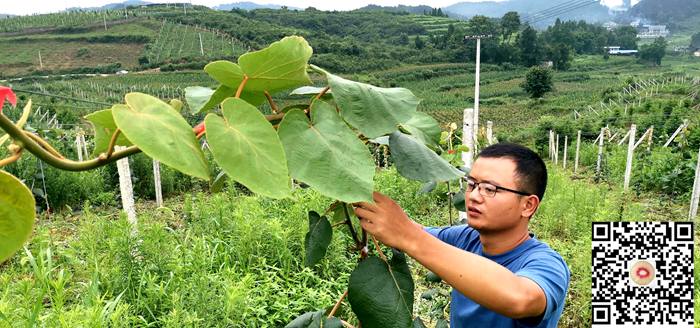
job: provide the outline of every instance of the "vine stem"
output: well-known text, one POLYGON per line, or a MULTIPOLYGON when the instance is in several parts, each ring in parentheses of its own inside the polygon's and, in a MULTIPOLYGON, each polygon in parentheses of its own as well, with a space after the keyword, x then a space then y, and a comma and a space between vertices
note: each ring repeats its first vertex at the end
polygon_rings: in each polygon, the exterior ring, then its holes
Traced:
POLYGON ((57 168, 69 171, 83 171, 93 169, 102 166, 120 159, 141 152, 136 146, 132 146, 123 150, 114 152, 110 158, 97 158, 86 161, 75 161, 59 157, 44 148, 31 137, 27 136, 24 131, 14 125, 11 120, 4 115, 0 113, 0 126, 15 142, 19 146, 25 149, 46 163, 57 168))
POLYGON ((379 254, 381 259, 385 262, 388 262, 388 260, 384 253, 382 251, 378 242, 374 236, 372 235, 371 237, 375 246, 376 249, 379 254))
POLYGON ((278 112, 278 108, 276 104, 267 90, 265 90, 264 93, 269 103, 273 114, 277 114, 278 112))
POLYGON ((121 130, 117 128, 113 134, 110 140, 107 150, 106 157, 108 158, 113 154, 115 145, 116 145, 116 141, 118 137, 121 132, 121 130))
POLYGON ((21 149, 12 155, 4 159, 0 160, 0 167, 3 167, 7 165, 11 164, 15 162, 20 158, 22 153, 22 149, 21 149))
MULTIPOLYGON (((346 328, 357 328, 353 326, 347 322, 343 320, 340 320, 342 325, 346 328)), ((359 327, 360 326, 356 327, 359 328, 359 327)))
POLYGON ((62 159, 66 158, 58 151, 47 142, 43 139, 37 135, 34 134, 27 131, 24 131, 24 133, 41 146, 46 150, 55 156, 62 159))
POLYGON ((326 86, 315 98, 317 100, 324 96, 330 88, 330 86, 326 86))
POLYGON ((235 97, 236 98, 240 98, 240 97, 245 86, 246 85, 249 78, 247 75, 244 75, 244 77, 236 92, 235 97))
POLYGON ((342 303, 342 302, 348 294, 348 290, 347 289, 344 293, 336 303, 329 314, 328 317, 329 318, 333 317, 339 308, 342 303))
POLYGON ((361 249, 363 246, 352 224, 349 213, 347 207, 345 203, 343 203, 343 207, 345 218, 346 218, 345 222, 348 226, 354 241, 355 241, 357 247, 361 249))

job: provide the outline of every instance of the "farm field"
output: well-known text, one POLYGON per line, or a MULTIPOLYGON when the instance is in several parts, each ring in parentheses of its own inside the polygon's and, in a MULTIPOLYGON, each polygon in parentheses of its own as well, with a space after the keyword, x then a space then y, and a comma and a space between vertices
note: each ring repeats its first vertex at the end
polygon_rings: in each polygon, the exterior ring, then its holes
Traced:
MULTIPOLYGON (((10 230, 7 207, 34 222, 29 239, 8 253, 7 239, 0 242, 0 327, 283 327, 306 313, 330 317, 323 326, 366 327, 365 312, 351 301, 358 288, 350 276, 374 259, 383 266, 373 279, 380 280, 385 269, 397 291, 396 322, 420 318, 427 327, 444 328, 450 316, 450 287, 409 256, 406 260, 361 228, 349 205, 372 198, 372 188, 395 199, 412 219, 425 226, 447 226, 458 219, 452 197, 460 192, 463 111, 474 106, 475 73, 473 41, 463 41, 463 33, 491 30, 497 37, 482 42, 477 149, 491 142, 515 142, 529 147, 546 160, 548 185, 544 200, 529 224, 530 231, 564 257, 572 275, 559 328, 592 326, 592 226, 594 222, 689 222, 700 154, 700 58, 674 48, 687 46, 696 30, 693 17, 679 21, 660 58, 604 56, 596 47, 607 42, 628 42, 626 34, 583 22, 560 22, 550 29, 534 31, 519 22, 512 31, 499 18, 460 20, 448 17, 368 10, 326 12, 315 8, 218 11, 202 6, 160 4, 105 11, 67 12, 0 19, 0 180, 35 201, 33 209, 0 194, 0 229, 10 230), (537 97, 529 87, 537 71, 547 73, 553 87, 537 97), (531 32, 539 56, 530 65, 524 38, 531 32), (134 192, 136 217, 131 216, 122 195, 134 192), (412 292, 412 307, 404 305, 412 292), (15 103, 6 86, 18 96, 15 103)), ((694 236, 694 285, 695 328, 700 328, 700 228, 694 236)), ((657 46, 661 40, 636 40, 631 41, 647 50, 657 46)))

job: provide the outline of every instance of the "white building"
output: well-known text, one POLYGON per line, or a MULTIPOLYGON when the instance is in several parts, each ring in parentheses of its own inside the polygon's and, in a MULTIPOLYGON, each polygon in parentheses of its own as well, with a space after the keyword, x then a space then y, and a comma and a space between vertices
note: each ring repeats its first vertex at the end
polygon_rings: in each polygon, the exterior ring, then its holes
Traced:
POLYGON ((667 29, 666 25, 643 25, 638 31, 637 37, 642 38, 650 38, 667 37, 671 33, 667 29))

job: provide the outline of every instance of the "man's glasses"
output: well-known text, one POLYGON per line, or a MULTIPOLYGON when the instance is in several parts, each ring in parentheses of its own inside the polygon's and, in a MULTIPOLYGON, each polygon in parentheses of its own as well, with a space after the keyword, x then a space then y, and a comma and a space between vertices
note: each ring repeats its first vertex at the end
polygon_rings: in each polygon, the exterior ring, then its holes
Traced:
POLYGON ((498 190, 502 190, 518 194, 524 196, 529 196, 532 194, 528 193, 494 185, 490 183, 484 182, 477 182, 471 179, 466 177, 462 177, 462 179, 466 184, 466 190, 468 193, 472 192, 475 188, 479 188, 479 194, 485 197, 493 198, 496 194, 498 190))

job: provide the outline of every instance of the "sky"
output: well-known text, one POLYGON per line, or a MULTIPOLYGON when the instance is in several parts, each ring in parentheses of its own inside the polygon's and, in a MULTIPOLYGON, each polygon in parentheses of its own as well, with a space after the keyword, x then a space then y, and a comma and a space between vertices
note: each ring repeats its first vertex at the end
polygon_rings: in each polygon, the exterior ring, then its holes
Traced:
MULTIPOLYGON (((286 5, 292 7, 305 8, 311 6, 321 10, 350 10, 359 8, 370 4, 374 4, 386 6, 395 6, 399 4, 408 5, 429 5, 433 7, 446 7, 455 3, 464 1, 477 2, 481 0, 400 0, 396 1, 390 0, 331 1, 325 0, 247 0, 259 4, 273 3, 271 4, 286 5)), ((110 3, 121 2, 121 0, 62 0, 58 1, 54 0, 2 0, 2 4, 0 4, 0 13, 19 15, 24 15, 36 13, 46 13, 59 11, 69 7, 97 7, 110 3)), ((200 5, 213 6, 220 4, 239 2, 246 0, 190 0, 191 3, 200 5)), ((606 5, 612 6, 621 4, 623 0, 603 0, 606 5)), ((167 2, 184 2, 189 0, 145 0, 145 1, 162 3, 167 2)), ((633 4, 640 0, 632 0, 633 4)))

